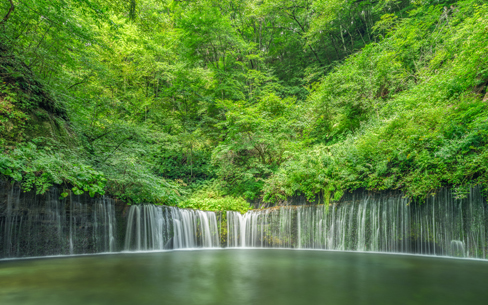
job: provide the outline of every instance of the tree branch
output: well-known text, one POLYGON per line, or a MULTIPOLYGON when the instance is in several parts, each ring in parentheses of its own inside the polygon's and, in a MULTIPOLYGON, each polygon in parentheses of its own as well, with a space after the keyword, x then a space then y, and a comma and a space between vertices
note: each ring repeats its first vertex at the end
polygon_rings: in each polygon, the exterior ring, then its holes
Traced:
POLYGON ((15 8, 13 1, 14 0, 9 0, 10 2, 10 7, 5 17, 4 17, 2 21, 0 21, 0 25, 3 25, 10 17, 10 16, 14 10, 15 8))
MULTIPOLYGON (((305 29, 294 14, 286 13, 287 14, 298 24, 304 34, 306 33, 306 31, 305 29)), ((312 52, 319 63, 321 66, 322 64, 322 63, 318 56, 318 55, 315 51, 311 46, 310 43, 308 46, 312 52)))
POLYGON ((79 82, 75 83, 67 88, 68 89, 70 89, 78 85, 85 83, 87 80, 88 79, 85 79, 79 82))
POLYGON ((116 148, 101 162, 104 163, 118 150, 118 148, 127 140, 132 139, 132 136, 128 136, 130 137, 126 138, 116 146, 116 148))

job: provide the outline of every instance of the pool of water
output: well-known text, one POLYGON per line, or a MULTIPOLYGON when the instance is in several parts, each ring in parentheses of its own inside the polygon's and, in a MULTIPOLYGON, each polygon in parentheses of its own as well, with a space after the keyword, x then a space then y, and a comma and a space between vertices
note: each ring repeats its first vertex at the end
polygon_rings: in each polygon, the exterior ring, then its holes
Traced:
POLYGON ((488 262, 481 261, 416 256, 342 252, 258 249, 178 251, 150 253, 125 253, 121 254, 0 261, 0 305, 35 304, 61 305, 91 304, 173 304, 186 305, 223 304, 227 305, 292 304, 329 304, 333 305, 350 304, 429 304, 488 304, 488 262))

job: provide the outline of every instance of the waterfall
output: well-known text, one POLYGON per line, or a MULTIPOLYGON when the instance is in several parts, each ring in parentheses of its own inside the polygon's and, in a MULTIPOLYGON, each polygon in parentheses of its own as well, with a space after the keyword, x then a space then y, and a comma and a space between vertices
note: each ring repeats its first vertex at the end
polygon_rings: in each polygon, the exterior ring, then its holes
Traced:
POLYGON ((22 193, 19 187, 8 187, 0 184, 0 190, 4 191, 1 195, 5 200, 5 204, 0 204, 0 257, 13 257, 36 256, 112 252, 116 250, 116 224, 114 204, 113 200, 105 197, 93 198, 83 195, 77 196, 73 195, 61 200, 57 189, 53 188, 44 195, 37 195, 33 193, 22 193))
POLYGON ((451 243, 451 256, 464 257, 465 257, 466 253, 465 252, 465 246, 463 241, 456 240, 452 240, 451 243))
POLYGON ((0 183, 0 258, 15 257, 57 255, 126 251, 230 247, 319 249, 424 254, 487 259, 488 241, 488 206, 478 187, 472 188, 466 199, 456 199, 451 190, 443 189, 420 204, 406 199, 399 193, 384 193, 358 192, 346 194, 340 202, 326 207, 320 204, 308 205, 282 206, 259 210, 251 210, 244 214, 232 211, 220 213, 146 204, 128 206, 107 197, 90 198, 87 194, 78 196, 72 195, 60 200, 59 191, 54 187, 43 195, 36 195, 34 191, 23 193, 19 187, 0 183))
POLYGON ((421 204, 411 203, 400 194, 386 195, 374 195, 367 193, 354 193, 338 204, 332 205, 327 209, 323 205, 305 206, 287 206, 262 210, 252 210, 243 215, 237 212, 227 211, 227 234, 229 247, 286 247, 291 248, 410 253, 478 258, 486 259, 488 243, 487 235, 488 231, 487 206, 478 188, 473 188, 467 198, 460 200, 454 198, 451 191, 444 189, 421 204))
POLYGON ((127 226, 125 242, 125 250, 129 251, 174 249, 185 248, 211 248, 220 247, 220 240, 217 217, 215 212, 181 209, 175 207, 148 205, 134 205, 130 207, 127 222, 127 226))
POLYGON ((168 211, 156 206, 148 205, 135 205, 130 208, 128 215, 128 219, 125 238, 125 250, 155 250, 164 249, 165 245, 170 239, 168 232, 168 223, 171 221, 172 217, 168 211))
POLYGON ((227 215, 227 247, 239 247, 241 244, 239 237, 239 232, 241 229, 241 224, 243 224, 244 223, 242 219, 243 217, 240 213, 236 212, 232 212, 228 211, 226 217, 227 215))

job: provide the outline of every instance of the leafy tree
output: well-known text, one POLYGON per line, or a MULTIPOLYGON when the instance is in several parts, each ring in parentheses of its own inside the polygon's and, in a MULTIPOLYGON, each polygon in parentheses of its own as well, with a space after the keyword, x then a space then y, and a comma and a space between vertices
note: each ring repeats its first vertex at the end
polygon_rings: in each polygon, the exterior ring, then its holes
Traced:
POLYGON ((400 189, 410 196, 424 197, 443 186, 454 186, 462 197, 471 184, 487 184, 486 167, 487 67, 486 4, 478 0, 383 0, 379 1, 307 0, 220 0, 173 1, 165 0, 13 0, 0 3, 0 141, 2 152, 0 167, 2 176, 20 182, 26 190, 35 188, 42 193, 54 185, 61 185, 64 195, 86 191, 93 195, 106 193, 132 203, 150 202, 220 210, 224 207, 244 211, 243 198, 277 201, 294 194, 304 194, 310 198, 322 193, 327 200, 337 199, 346 191, 361 188, 373 190, 400 189))

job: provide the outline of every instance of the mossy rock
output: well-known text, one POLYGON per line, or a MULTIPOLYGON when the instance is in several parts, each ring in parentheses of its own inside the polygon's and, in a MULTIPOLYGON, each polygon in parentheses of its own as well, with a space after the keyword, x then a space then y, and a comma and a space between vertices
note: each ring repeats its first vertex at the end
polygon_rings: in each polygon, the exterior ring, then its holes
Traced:
POLYGON ((69 130, 67 113, 63 105, 54 98, 35 77, 30 69, 20 60, 15 55, 10 53, 6 47, 0 43, 0 144, 7 146, 14 146, 17 144, 40 137, 52 138, 55 141, 67 144, 72 143, 74 138, 69 130))

